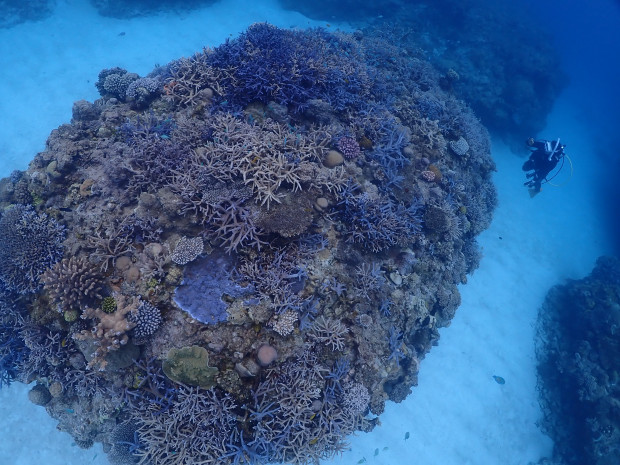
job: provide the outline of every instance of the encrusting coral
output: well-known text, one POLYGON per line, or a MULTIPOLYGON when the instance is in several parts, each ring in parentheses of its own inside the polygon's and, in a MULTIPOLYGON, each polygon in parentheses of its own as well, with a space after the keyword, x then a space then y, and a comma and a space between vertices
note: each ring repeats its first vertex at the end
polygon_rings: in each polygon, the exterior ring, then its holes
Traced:
POLYGON ((197 346, 192 346, 179 349, 171 349, 168 354, 162 365, 162 369, 167 376, 172 380, 186 385, 202 387, 208 389, 215 385, 215 377, 218 372, 217 368, 208 366, 209 358, 208 353, 205 348, 197 346))
POLYGON ((22 380, 55 386, 46 408, 83 447, 102 441, 113 459, 153 465, 312 463, 342 451, 348 434, 374 427, 387 399, 401 401, 416 383, 419 362, 439 338, 438 328, 448 324, 459 304, 458 286, 476 268, 481 255, 474 238, 488 226, 496 202, 488 136, 469 108, 440 86, 441 77, 419 56, 403 54, 377 37, 320 30, 282 30, 268 24, 254 24, 238 38, 160 67, 144 78, 117 67, 102 71, 97 83, 102 99, 74 104, 73 121, 52 132, 45 151, 37 155, 27 170, 0 182, 0 231, 11 240, 0 244, 0 383, 22 380), (442 107, 452 123, 449 129, 420 115, 416 105, 421 98, 442 107), (464 140, 469 150, 458 155, 449 143, 464 140))

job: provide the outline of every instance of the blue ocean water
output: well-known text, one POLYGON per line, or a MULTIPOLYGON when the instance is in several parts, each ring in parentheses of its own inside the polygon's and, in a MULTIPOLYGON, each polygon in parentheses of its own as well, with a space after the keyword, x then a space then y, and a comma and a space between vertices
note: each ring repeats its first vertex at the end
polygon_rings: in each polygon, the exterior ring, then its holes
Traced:
MULTIPOLYGON (((590 135, 587 141, 595 157, 603 162, 604 169, 593 183, 593 188, 600 194, 599 203, 592 208, 600 208, 603 215, 607 218, 611 236, 615 238, 616 254, 620 250, 619 217, 616 210, 620 199, 617 180, 620 173, 620 135, 617 129, 620 123, 620 94, 617 90, 617 84, 620 77, 620 62, 615 58, 620 52, 620 32, 617 27, 620 16, 618 2, 600 1, 585 6, 576 2, 532 2, 528 5, 536 15, 535 20, 553 35, 554 45, 562 59, 562 67, 570 78, 569 84, 564 93, 574 106, 579 124, 589 129, 590 135)), ((581 163, 588 163, 592 160, 584 159, 581 163)), ((570 131, 563 136, 570 138, 570 131)))
MULTIPOLYGON (((0 173, 3 178, 16 169, 24 170, 37 152, 44 150, 49 131, 70 120, 73 101, 99 99, 94 83, 101 69, 119 65, 145 76, 153 67, 236 36, 253 22, 268 21, 284 28, 324 27, 354 30, 368 23, 413 29, 401 36, 403 47, 420 46, 423 55, 442 71, 453 69, 462 76, 452 90, 467 99, 491 131, 500 204, 494 224, 480 239, 485 251, 481 268, 462 289, 463 304, 452 326, 443 330, 440 346, 421 363, 420 380, 404 407, 389 405, 382 429, 353 440, 351 449, 333 463, 408 463, 412 456, 420 457, 418 463, 494 463, 497 458, 512 464, 533 463, 552 453, 549 444, 534 423, 539 415, 534 385, 533 335, 514 328, 530 328, 548 289, 567 278, 576 279, 587 275, 599 253, 617 254, 620 247, 620 202, 619 107, 620 5, 610 0, 597 0, 586 5, 554 1, 507 3, 505 11, 492 1, 437 2, 433 5, 409 1, 363 2, 343 2, 339 9, 333 2, 264 2, 178 2, 145 2, 149 11, 136 15, 137 2, 126 12, 126 2, 49 1, 49 10, 27 11, 8 2, 4 7, 14 15, 9 27, 0 30, 0 65, 4 71, 0 81, 0 109, 4 117, 0 133, 0 173), (556 182, 531 200, 521 185, 525 179, 520 168, 526 149, 518 145, 529 136, 553 140, 560 137, 571 160, 562 170, 556 182), (519 50, 520 44, 504 40, 513 33, 526 34, 539 32, 544 49, 556 54, 548 60, 519 50), (481 366, 488 367, 485 387, 504 391, 482 391, 477 379, 465 378, 457 366, 469 363, 461 369, 474 373, 481 366), (528 314, 503 313, 497 303, 527 307, 528 314), (532 369, 525 374, 511 369, 524 359, 532 369), (487 396, 487 410, 474 410, 478 398, 487 396), (486 347, 497 347, 502 363, 493 360, 486 347), (426 30, 414 21, 410 17, 432 21, 426 30), (476 77, 471 69, 482 62, 487 68, 476 77), (492 340, 517 341, 513 346, 493 345, 492 340), (451 377, 440 369, 442 365, 462 377, 451 377), (489 28, 466 30, 472 24, 486 24, 489 28), (104 17, 93 7, 107 8, 104 17), (454 14, 437 15, 433 8, 454 14), (504 27, 507 14, 515 20, 504 27), (520 381, 531 389, 513 387, 520 381), (436 418, 445 415, 450 420, 442 423, 436 418), (533 69, 553 74, 534 75, 533 69), (507 384, 498 385, 493 375, 507 384), (509 458, 496 451, 509 451, 509 458), (450 405, 447 413, 440 405, 450 405)), ((0 445, 2 462, 24 464, 39 463, 43 458, 49 463, 107 463, 99 449, 81 451, 69 440, 37 451, 37 434, 43 437, 55 426, 41 417, 43 408, 31 405, 18 384, 2 389, 4 429, 16 432, 0 445), (41 429, 24 427, 29 409, 36 409, 41 429), (35 446, 26 450, 16 448, 19 441, 34 440, 35 446)), ((426 101, 427 117, 439 110, 426 101)))

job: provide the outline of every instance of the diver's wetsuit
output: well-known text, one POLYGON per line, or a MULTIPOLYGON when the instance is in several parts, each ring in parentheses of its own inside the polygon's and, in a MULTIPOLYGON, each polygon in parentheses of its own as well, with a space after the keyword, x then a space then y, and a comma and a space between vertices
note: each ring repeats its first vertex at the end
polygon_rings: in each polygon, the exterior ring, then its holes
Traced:
POLYGON ((558 144, 556 151, 551 155, 556 143, 552 141, 539 140, 534 142, 529 148, 533 151, 528 159, 522 166, 523 171, 534 171, 530 173, 527 173, 527 177, 532 179, 523 184, 529 187, 533 187, 535 192, 540 192, 541 188, 541 184, 549 173, 556 167, 559 161, 564 155, 562 144, 558 144))

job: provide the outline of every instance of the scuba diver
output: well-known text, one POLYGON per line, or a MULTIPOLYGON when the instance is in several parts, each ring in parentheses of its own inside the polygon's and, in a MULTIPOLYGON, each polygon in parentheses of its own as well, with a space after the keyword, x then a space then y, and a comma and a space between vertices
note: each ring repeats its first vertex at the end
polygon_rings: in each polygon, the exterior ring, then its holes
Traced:
POLYGON ((522 166, 522 171, 527 171, 526 176, 529 179, 523 185, 530 188, 530 196, 533 197, 541 191, 541 186, 543 182, 549 182, 547 176, 557 165, 560 160, 565 156, 564 149, 566 145, 560 143, 560 138, 556 141, 540 140, 535 140, 530 137, 527 141, 528 148, 532 151, 529 158, 522 166))

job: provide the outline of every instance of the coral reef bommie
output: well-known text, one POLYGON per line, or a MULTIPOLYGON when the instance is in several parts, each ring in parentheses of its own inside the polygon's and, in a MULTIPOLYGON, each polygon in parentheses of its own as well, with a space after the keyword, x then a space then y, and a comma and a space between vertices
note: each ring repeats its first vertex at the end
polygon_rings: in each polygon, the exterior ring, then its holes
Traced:
POLYGON ((600 256, 590 275, 578 280, 569 280, 550 289, 538 314, 536 350, 538 365, 537 370, 538 378, 537 389, 542 412, 541 427, 554 441, 554 461, 571 465, 587 463, 617 463, 620 459, 620 423, 618 415, 620 402, 620 340, 617 335, 620 328, 620 260, 616 257, 600 256))
POLYGON ((1 382, 38 380, 47 410, 84 448, 101 441, 114 462, 167 465, 288 462, 310 464, 342 450, 350 433, 373 429, 387 399, 400 402, 417 382, 418 364, 439 337, 438 328, 448 324, 460 302, 457 287, 479 264, 476 236, 488 226, 496 203, 488 136, 469 108, 440 86, 441 76, 419 58, 395 53, 389 61, 375 59, 381 39, 339 32, 282 30, 268 24, 254 24, 237 39, 158 68, 145 78, 116 67, 99 73, 101 100, 75 103, 72 122, 52 131, 45 151, 38 154, 24 174, 2 180, 0 226, 13 239, 0 250, 0 304, 8 309, 0 322, 1 382), (442 103, 454 123, 449 132, 419 114, 414 101, 424 96, 442 103), (24 240, 20 217, 32 218, 33 243, 24 240), (336 163, 325 163, 334 148, 343 151, 336 163), (423 173, 434 173, 430 183, 423 173))

